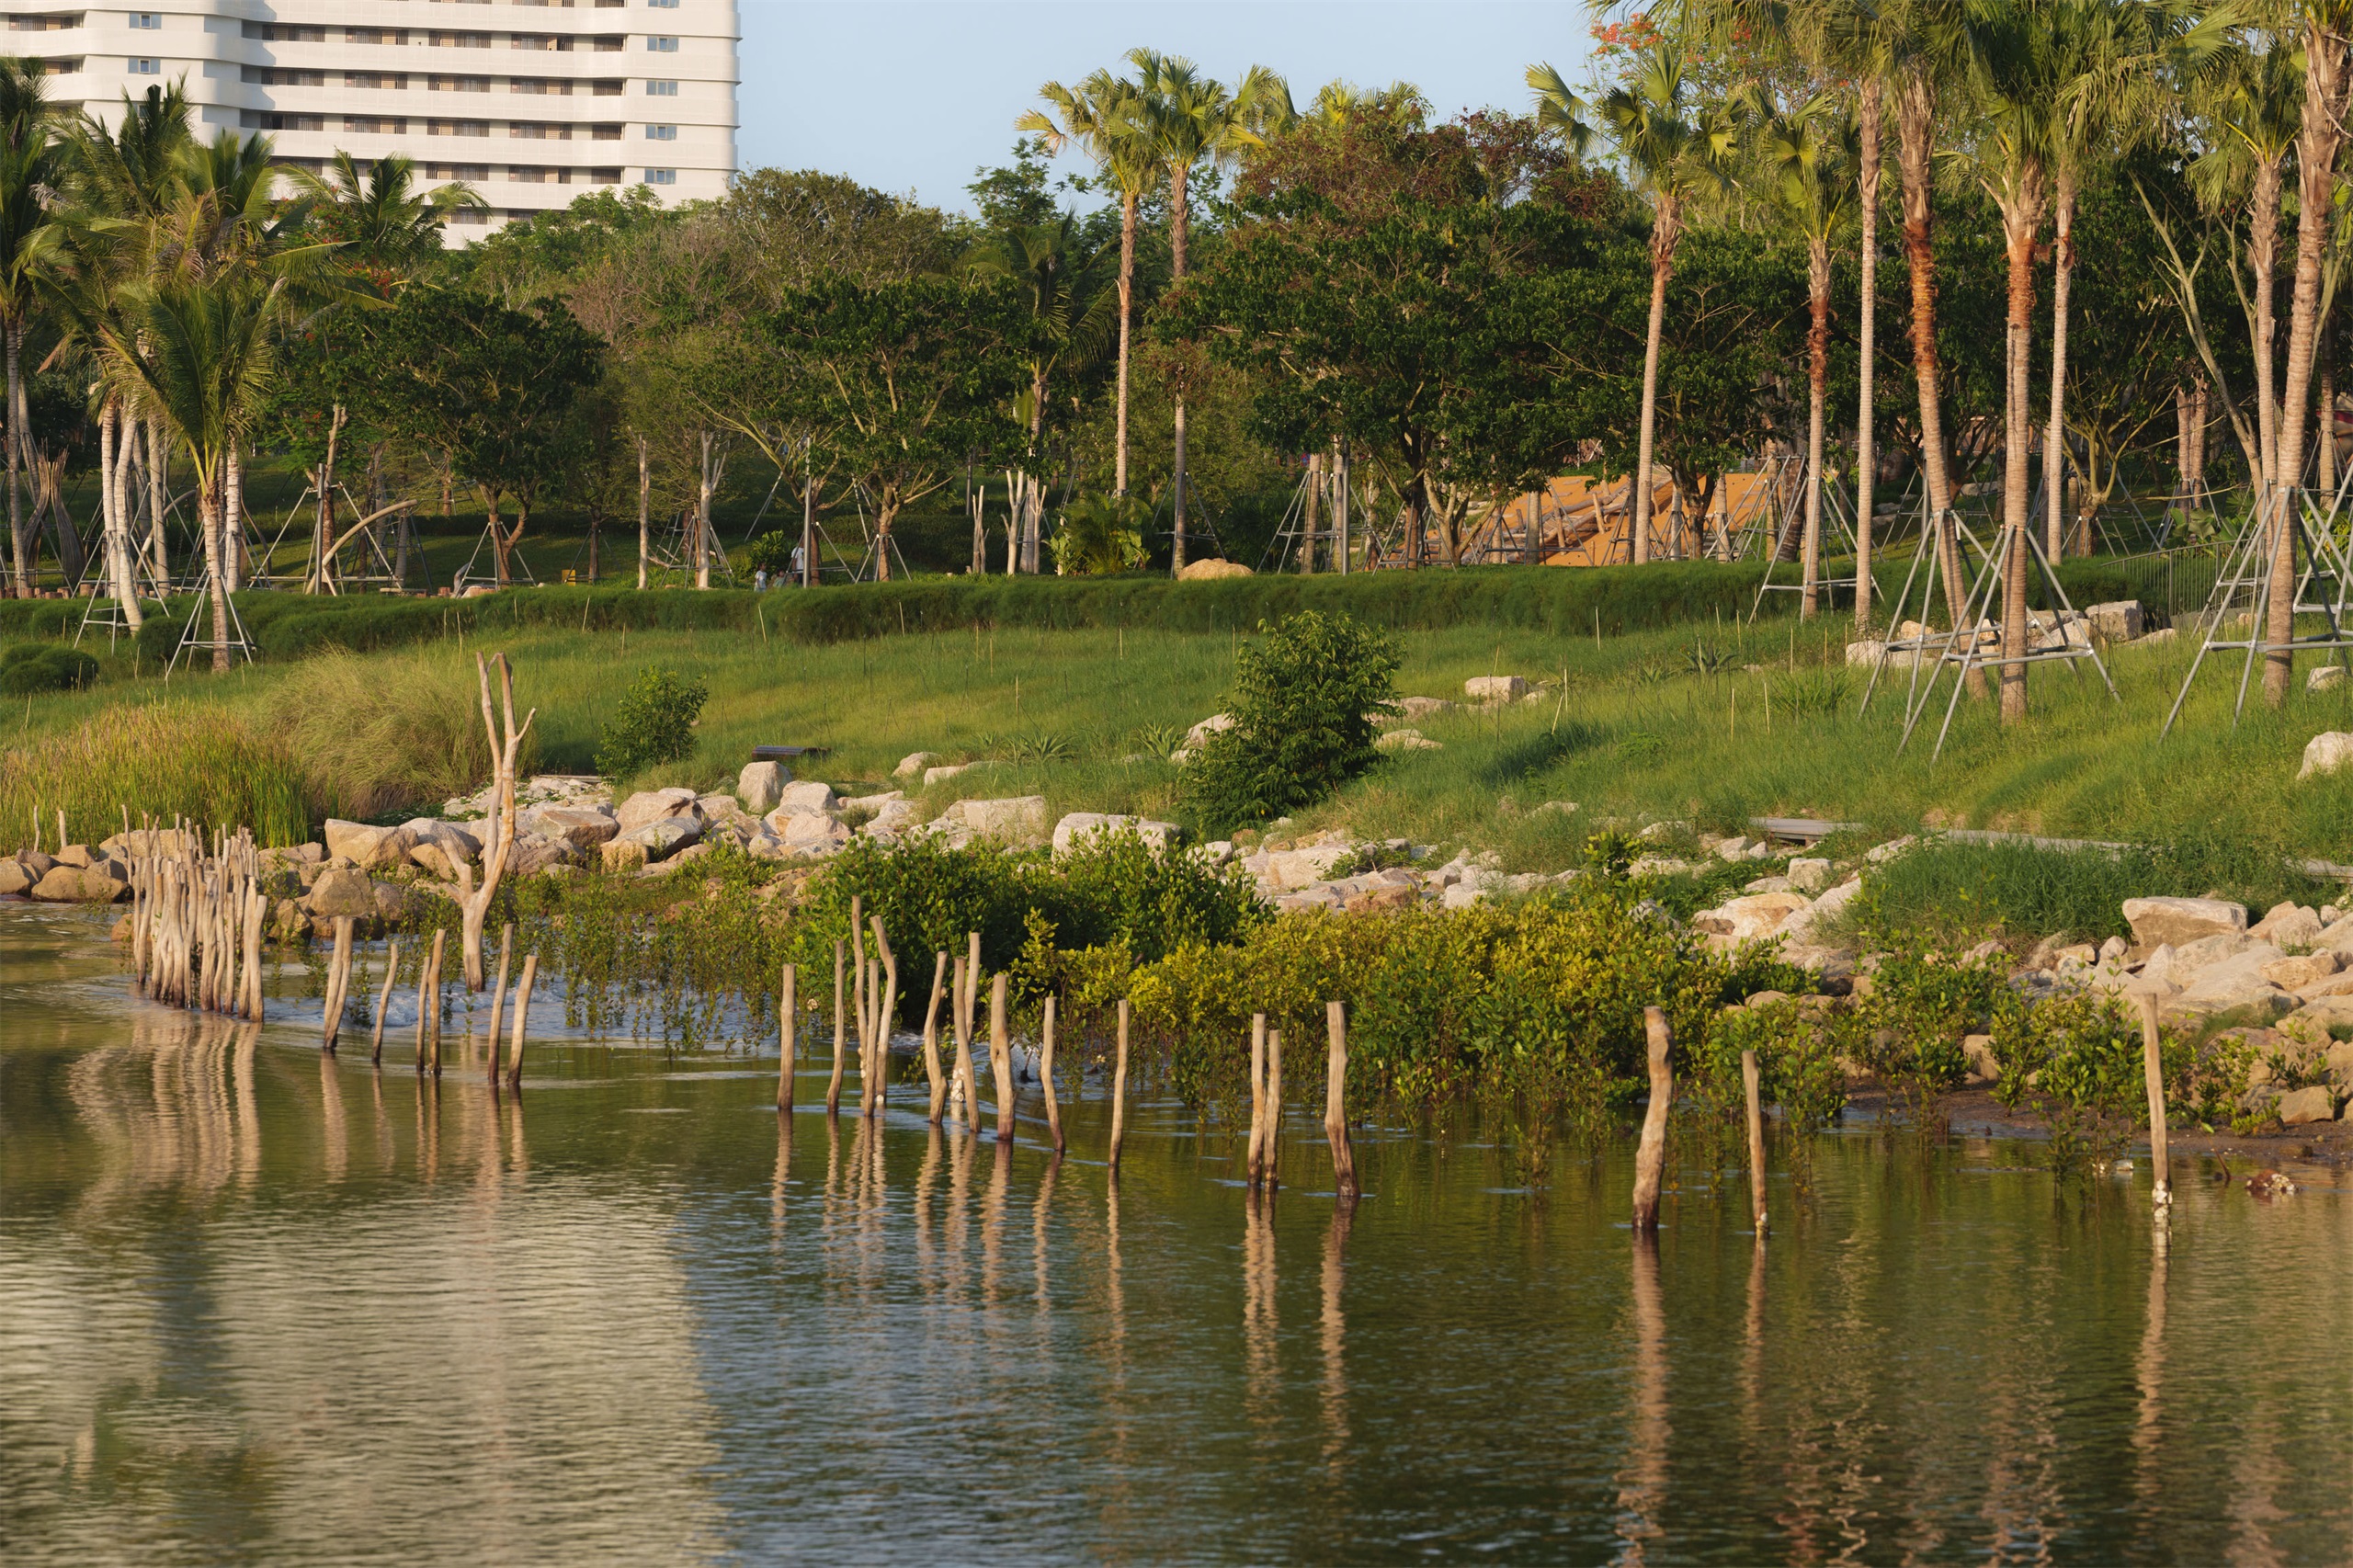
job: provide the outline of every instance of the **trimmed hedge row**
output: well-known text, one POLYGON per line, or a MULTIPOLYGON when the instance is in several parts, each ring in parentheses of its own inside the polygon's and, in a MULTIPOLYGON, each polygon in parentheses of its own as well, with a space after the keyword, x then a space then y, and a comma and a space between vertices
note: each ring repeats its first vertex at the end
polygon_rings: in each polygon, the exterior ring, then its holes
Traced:
MULTIPOLYGON (((1302 609, 1338 612, 1397 631, 1486 625, 1566 635, 1620 632, 1747 616, 1764 569, 1760 563, 1668 562, 1582 569, 1512 566, 1309 575, 1267 575, 1179 584, 1154 575, 1093 578, 938 576, 803 591, 689 590, 550 586, 511 589, 468 600, 364 596, 321 597, 275 591, 237 595, 239 615, 264 657, 291 658, 330 645, 362 653, 452 637, 529 630, 730 631, 816 644, 972 627, 1209 631, 1248 630, 1302 609)), ((0 635, 70 638, 81 620, 80 600, 0 601, 0 635)), ((2064 562, 2060 573, 2076 604, 2130 596, 2123 575, 2099 560, 2064 562)), ((168 659, 196 604, 185 597, 149 619, 136 643, 142 663, 168 659)), ((1874 564, 1882 595, 1893 594, 1909 562, 1908 551, 1874 564)), ((1774 594, 1765 610, 1775 617, 1794 613, 1796 595, 1774 594)))

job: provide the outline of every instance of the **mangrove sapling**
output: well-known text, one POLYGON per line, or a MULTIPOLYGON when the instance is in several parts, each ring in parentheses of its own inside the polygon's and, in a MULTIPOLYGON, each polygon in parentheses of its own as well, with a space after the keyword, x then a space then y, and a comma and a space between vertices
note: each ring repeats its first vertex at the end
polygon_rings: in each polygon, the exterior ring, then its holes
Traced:
POLYGON ((2049 1131, 2052 1166, 2060 1176, 2105 1172, 2130 1141, 2146 1104, 2143 1041, 2138 1023, 2117 998, 2085 994, 2032 1004, 2008 992, 1996 1006, 1991 1027, 1992 1049, 2001 1069, 1993 1094, 2006 1108, 2034 1108, 2049 1131))
POLYGON ((1943 1137, 1949 1129, 1938 1109, 1943 1095, 1960 1080, 1967 1065, 1961 1044, 1964 1036, 1985 1028, 2004 996, 2012 996, 2002 967, 1994 960, 1949 960, 1939 953, 1909 943, 1883 955, 1874 974, 1871 994, 1851 1015, 1862 1062, 1883 1083, 1915 1131, 1943 1137))

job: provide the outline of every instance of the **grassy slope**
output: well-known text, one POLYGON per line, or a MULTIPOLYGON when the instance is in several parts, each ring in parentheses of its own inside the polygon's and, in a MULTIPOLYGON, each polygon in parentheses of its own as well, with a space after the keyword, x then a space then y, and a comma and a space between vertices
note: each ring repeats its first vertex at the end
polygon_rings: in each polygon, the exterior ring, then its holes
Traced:
MULTIPOLYGON (((1710 627, 1591 639, 1472 628, 1402 633, 1404 692, 1456 697, 1465 677, 1499 671, 1568 680, 1566 695, 1495 712, 1441 715, 1416 726, 1445 748, 1399 756, 1302 822, 1430 841, 1494 844, 1511 863, 1543 869, 1572 863, 1597 817, 1652 815, 1731 830, 1753 814, 1824 814, 1899 832, 1930 821, 2153 843, 2214 835, 2268 850, 2353 861, 2353 779, 2294 779, 2304 741, 2321 729, 2353 728, 2353 693, 2298 694, 2280 716, 2251 710, 2235 731, 2228 723, 2229 678, 2210 672, 2172 739, 2155 738, 2188 651, 2126 648, 2113 661, 2123 700, 2112 704, 2092 677, 2039 665, 2030 721, 2004 733, 1987 704, 1964 701, 1942 759, 1930 762, 1927 734, 1896 756, 1901 705, 1883 695, 1866 717, 1853 714, 1860 684, 1830 661, 1844 629, 1832 623, 1811 647, 1782 626, 1746 635, 1710 627), (1701 639, 1736 645, 1736 673, 1684 674, 1686 651, 1701 639), (1575 816, 1529 816, 1528 808, 1551 799, 1579 801, 1575 816), (1835 712, 1792 713, 1792 698, 1821 704, 1844 687, 1835 712)), ((812 646, 734 632, 521 633, 498 640, 516 658, 522 699, 540 707, 545 767, 586 769, 601 722, 631 673, 654 661, 706 675, 712 689, 695 759, 638 781, 727 782, 756 743, 817 744, 835 748, 817 775, 854 788, 884 787, 899 756, 921 748, 960 758, 1059 753, 945 785, 937 795, 1044 792, 1056 809, 1131 810, 1182 816, 1172 767, 1121 757, 1164 753, 1176 733, 1213 710, 1231 672, 1232 634, 999 630, 812 646)), ((108 703, 158 696, 152 680, 28 700, 12 731, 34 739, 108 703)), ((173 693, 210 694, 247 708, 299 666, 175 680, 173 693)), ((470 682, 460 647, 449 643, 370 657, 419 663, 470 682)))

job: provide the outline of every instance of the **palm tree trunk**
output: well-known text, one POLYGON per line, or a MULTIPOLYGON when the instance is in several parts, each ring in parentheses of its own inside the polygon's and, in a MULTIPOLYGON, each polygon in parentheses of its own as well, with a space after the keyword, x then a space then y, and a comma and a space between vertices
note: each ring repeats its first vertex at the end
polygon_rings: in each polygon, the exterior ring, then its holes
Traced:
POLYGON ((495 583, 498 587, 505 588, 509 583, 508 539, 500 523, 497 494, 485 488, 480 492, 484 501, 486 528, 494 551, 495 583))
POLYGON ((2255 280, 2255 372, 2261 470, 2255 477, 2258 501, 2267 501, 2271 488, 2280 482, 2278 442, 2279 408, 2276 378, 2276 295, 2277 242, 2281 194, 2280 165, 2274 161, 2257 164, 2249 211, 2248 263, 2255 280))
MULTIPOLYGON (((2067 490, 2063 416, 2068 344, 2070 283, 2073 261, 2072 227, 2077 198, 2074 176, 2063 174, 2056 182, 2053 213, 2054 232, 2053 262, 2054 268, 2053 323, 2049 415, 2045 435, 2043 469, 2047 494, 2045 554, 2055 562, 2064 552, 2065 539, 2063 506, 2067 490)), ((2087 531, 2083 553, 2090 553, 2087 531)))
MULTIPOLYGON (((2301 479, 2306 406, 2320 321, 2322 264, 2332 222, 2333 169, 2341 144, 2348 86, 2347 38, 2314 20, 2305 28, 2306 84, 2298 148, 2300 202, 2297 253, 2289 349, 2281 409, 2278 461, 2280 483, 2291 489, 2301 479)), ((2294 530, 2284 507, 2278 511, 2270 575, 2264 688, 2267 704, 2276 707, 2285 703, 2291 683, 2293 663, 2294 530)))
POLYGON ((169 444, 167 431, 160 415, 150 415, 145 423, 145 445, 153 568, 161 584, 168 587, 170 574, 165 517, 168 502, 168 473, 169 444))
MULTIPOLYGON (((1951 504, 1951 488, 1942 425, 1936 326, 1935 264, 1932 243, 1935 89, 1923 66, 1914 66, 1899 89, 1897 107, 1898 156, 1905 248, 1912 296, 1911 332, 1919 415, 1923 472, 1945 595, 1956 625, 1965 597, 1959 546, 1946 517, 1951 504)), ((1972 695, 1984 695, 1984 677, 1972 667, 1968 681, 1972 695)))
POLYGON ((639 475, 639 539, 637 586, 641 592, 648 587, 650 562, 650 475, 648 444, 643 437, 637 439, 639 475))
POLYGON ((1124 496, 1128 491, 1128 479, 1131 335, 1139 197, 1128 192, 1122 199, 1120 256, 1118 288, 1119 299, 1119 335, 1115 449, 1114 494, 1124 496))
POLYGON ((2027 666, 2022 659, 2029 647, 2028 610, 2029 556, 2028 530, 2033 526, 2029 492, 2030 389, 2029 385, 2034 248, 2040 215, 2040 179, 2030 172, 2020 179, 2021 190, 2001 207, 2007 257, 2007 314, 2006 336, 2006 437, 2004 490, 2005 554, 2002 619, 2001 717, 2006 724, 2023 719, 2027 712, 2027 666))
POLYGON ((1869 635, 1872 606, 1872 513, 1876 460, 1874 432, 1877 223, 1882 133, 1881 83, 1870 76, 1860 86, 1859 176, 1859 412, 1857 432, 1857 550, 1854 618, 1858 637, 1869 635))
POLYGON ((107 562, 112 595, 134 634, 143 624, 143 612, 140 608, 128 540, 128 520, 124 513, 121 474, 128 459, 128 432, 122 428, 120 402, 110 396, 102 406, 100 425, 100 494, 107 562))
POLYGON ((1631 556, 1634 563, 1646 563, 1650 557, 1650 531, 1658 364, 1663 331, 1665 295, 1672 272, 1673 254, 1677 237, 1677 208, 1673 199, 1663 196, 1658 200, 1652 240, 1653 284, 1647 325, 1637 458, 1630 511, 1632 533, 1631 556))
POLYGON ((1810 323, 1808 339, 1810 398, 1806 500, 1802 555, 1802 619, 1810 620, 1818 613, 1820 586, 1822 472, 1826 393, 1830 266, 1827 237, 1816 235, 1809 240, 1810 323))
MULTIPOLYGON (((1180 391, 1172 400, 1173 429, 1172 501, 1173 505, 1173 569, 1181 573, 1187 559, 1187 430, 1185 403, 1180 391)), ((1188 218, 1188 166, 1172 166, 1171 226, 1172 281, 1181 281, 1186 272, 1188 218)))
POLYGON ((244 509, 242 457, 238 444, 233 440, 227 449, 224 461, 222 513, 222 555, 227 588, 233 592, 243 589, 244 548, 243 532, 244 509))
POLYGON ((33 591, 33 550, 27 535, 20 488, 20 462, 23 447, 22 431, 21 324, 10 322, 6 328, 6 477, 15 589, 17 598, 30 598, 33 591))
POLYGON ((203 542, 211 603, 211 661, 214 673, 224 673, 229 669, 228 631, 229 603, 224 576, 219 517, 221 509, 215 483, 207 480, 199 470, 198 494, 199 529, 203 542))
MULTIPOLYGON (((701 591, 710 587, 710 545, 711 529, 710 512, 712 483, 710 431, 700 432, 700 449, 698 500, 695 513, 697 534, 693 553, 696 571, 696 587, 701 591)), ((887 579, 887 555, 880 571, 880 577, 887 579)), ((502 562, 501 585, 505 587, 506 581, 502 562)))

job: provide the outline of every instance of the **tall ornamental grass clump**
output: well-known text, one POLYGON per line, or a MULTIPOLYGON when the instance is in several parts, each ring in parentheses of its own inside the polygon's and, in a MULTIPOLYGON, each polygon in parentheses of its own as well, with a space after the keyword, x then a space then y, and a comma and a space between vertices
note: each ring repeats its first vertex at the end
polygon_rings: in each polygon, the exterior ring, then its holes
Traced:
POLYGON ((108 708, 70 730, 47 735, 0 755, 0 852, 11 852, 32 843, 36 817, 42 843, 55 849, 57 812, 65 812, 67 832, 75 841, 95 843, 120 830, 126 810, 134 827, 148 816, 165 822, 182 816, 206 827, 252 827, 264 846, 306 842, 315 814, 304 771, 281 736, 248 726, 213 703, 108 708))
MULTIPOLYGON (((493 764, 472 662, 453 648, 363 658, 337 648, 301 660, 271 688, 264 709, 268 732, 288 748, 302 767, 310 794, 327 815, 363 820, 414 807, 438 808, 445 799, 471 791, 492 775, 493 764)), ((528 734, 517 767, 527 773, 538 761, 537 739, 528 734)))

